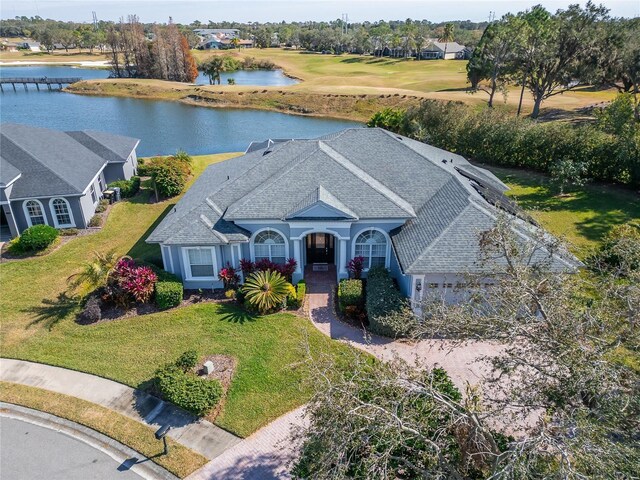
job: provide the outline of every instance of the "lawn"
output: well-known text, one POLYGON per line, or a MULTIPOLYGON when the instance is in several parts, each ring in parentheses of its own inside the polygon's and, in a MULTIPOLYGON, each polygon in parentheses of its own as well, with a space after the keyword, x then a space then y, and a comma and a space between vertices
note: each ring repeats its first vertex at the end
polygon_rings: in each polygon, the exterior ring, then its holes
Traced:
POLYGON ((598 245, 602 238, 613 226, 627 222, 640 222, 640 195, 621 186, 596 184, 588 185, 574 192, 559 196, 551 185, 547 176, 534 172, 482 165, 492 171, 512 189, 506 193, 512 197, 550 232, 568 242, 575 254, 582 258, 589 254, 598 245))
MULTIPOLYGON (((73 239, 47 256, 0 264, 0 310, 3 356, 32 360, 84 371, 107 377, 137 387, 151 379, 157 367, 174 359, 187 349, 195 348, 202 354, 224 353, 238 358, 238 368, 222 412, 217 421, 219 425, 241 436, 246 436, 270 421, 305 402, 309 394, 308 388, 302 387, 304 372, 295 366, 304 359, 303 346, 307 341, 312 349, 335 351, 346 347, 329 339, 315 329, 308 320, 289 314, 280 314, 259 318, 249 317, 233 307, 210 304, 200 304, 177 310, 89 326, 78 326, 73 319, 78 307, 65 296, 66 278, 77 270, 82 262, 91 258, 93 252, 114 249, 119 253, 146 259, 159 255, 157 246, 144 245, 144 240, 161 215, 174 204, 175 200, 152 204, 145 202, 150 193, 146 192, 132 201, 124 201, 114 206, 101 233, 73 239)), ((194 158, 194 170, 199 174, 207 164, 229 158, 238 154, 221 154, 194 158)))

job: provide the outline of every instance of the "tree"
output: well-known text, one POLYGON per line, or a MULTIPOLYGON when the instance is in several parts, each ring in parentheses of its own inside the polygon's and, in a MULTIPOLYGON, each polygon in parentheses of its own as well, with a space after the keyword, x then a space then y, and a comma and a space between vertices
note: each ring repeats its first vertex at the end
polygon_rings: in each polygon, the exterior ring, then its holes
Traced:
POLYGON ((81 286, 85 293, 90 292, 105 285, 119 258, 113 249, 105 253, 94 251, 93 259, 84 263, 81 271, 69 277, 68 282, 73 289, 79 289, 81 286))
POLYGON ((235 38, 232 38, 231 43, 232 44, 234 49, 237 49, 239 45, 240 42, 238 38, 237 37, 233 37, 235 38))
POLYGON ((199 68, 203 73, 209 77, 210 85, 219 84, 221 83, 221 79, 220 75, 223 70, 224 72, 224 58, 220 56, 216 55, 201 64, 199 68))
POLYGON ((455 28, 454 24, 450 23, 446 23, 444 26, 442 31, 438 38, 438 41, 445 43, 445 46, 443 55, 443 59, 447 59, 446 58, 448 43, 453 41, 455 36, 455 28))

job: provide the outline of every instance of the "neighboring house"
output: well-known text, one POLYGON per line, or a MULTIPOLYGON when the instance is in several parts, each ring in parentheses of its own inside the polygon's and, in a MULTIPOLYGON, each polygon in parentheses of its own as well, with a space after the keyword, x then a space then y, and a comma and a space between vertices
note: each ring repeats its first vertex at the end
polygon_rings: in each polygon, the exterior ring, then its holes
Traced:
POLYGON ((239 29, 193 29, 194 33, 202 37, 213 36, 222 35, 220 36, 225 36, 230 38, 239 37, 239 29))
POLYGON ((19 45, 13 42, 6 41, 2 41, 0 44, 0 49, 1 51, 10 52, 17 52, 18 50, 19 45))
POLYGON ((37 42, 22 42, 19 46, 24 49, 30 50, 32 52, 39 52, 41 51, 41 47, 39 43, 37 42))
POLYGON ((254 44, 253 40, 239 39, 235 36, 231 36, 220 33, 219 34, 209 35, 203 38, 196 48, 203 50, 216 49, 218 50, 235 48, 236 46, 233 39, 237 39, 237 47, 240 48, 252 48, 254 44))
POLYGON ((140 140, 94 131, 77 131, 67 132, 7 123, 0 126, 0 203, 1 227, 13 238, 28 227, 38 224, 46 224, 59 228, 86 228, 108 183, 121 179, 128 179, 136 173, 137 165, 136 148, 140 140))
MULTIPOLYGON (((461 156, 379 129, 354 128, 313 140, 253 142, 243 156, 209 166, 182 198, 148 237, 147 242, 160 244, 165 269, 179 276, 187 288, 222 288, 217 273, 227 263, 239 268, 240 259, 263 260, 281 263, 293 257, 298 265, 293 277, 295 283, 316 263, 336 270, 336 280, 348 277, 347 262, 357 256, 364 256, 366 270, 373 266, 387 266, 405 296, 418 300, 425 290, 453 293, 455 284, 462 282, 464 274, 478 267, 479 232, 492 228, 500 211, 495 205, 498 201, 511 210, 516 207, 503 194, 508 188, 490 172, 473 166, 461 156)), ((561 270, 575 271, 576 263, 553 256, 555 267, 561 270)), ((519 234, 526 239, 529 229, 537 228, 520 220, 519 234)))
POLYGON ((443 59, 447 60, 452 59, 464 59, 469 58, 469 54, 470 50, 466 47, 455 42, 440 42, 436 40, 429 40, 426 46, 422 49, 420 54, 422 59, 443 59), (445 54, 445 49, 446 51, 446 57, 445 54))

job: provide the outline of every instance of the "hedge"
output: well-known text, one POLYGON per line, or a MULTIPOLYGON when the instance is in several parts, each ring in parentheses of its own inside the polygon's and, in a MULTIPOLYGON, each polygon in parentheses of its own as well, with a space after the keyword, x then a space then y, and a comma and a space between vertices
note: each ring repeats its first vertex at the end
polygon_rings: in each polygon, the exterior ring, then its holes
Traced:
POLYGON ((304 304, 304 300, 306 293, 306 283, 304 280, 300 280, 297 284, 296 286, 297 292, 297 301, 300 307, 304 304))
POLYGON ((140 177, 136 176, 132 176, 130 180, 118 180, 108 184, 108 188, 112 188, 116 187, 120 188, 120 193, 122 198, 128 198, 132 197, 137 194, 140 188, 140 177))
POLYGON ((416 319, 409 305, 408 301, 396 287, 387 270, 381 267, 371 268, 368 273, 366 287, 366 312, 368 317, 370 330, 377 334, 393 338, 411 335, 416 323, 416 319))
POLYGON ((210 412, 218 403, 222 397, 223 391, 221 384, 218 380, 201 378, 194 374, 189 372, 184 372, 181 368, 174 364, 170 364, 160 369, 156 373, 155 384, 164 399, 187 411, 199 416, 203 416, 210 412))
POLYGON ((155 285, 155 301, 157 306, 162 310, 178 306, 182 301, 184 292, 182 282, 175 276, 165 271, 158 271, 158 269, 154 269, 158 276, 158 280, 155 285))
POLYGON ((31 251, 37 251, 45 249, 53 243, 59 235, 59 231, 51 226, 42 224, 30 227, 23 231, 16 243, 18 250, 26 252, 31 251))
POLYGON ((362 306, 363 300, 363 284, 362 280, 356 279, 351 279, 349 280, 343 280, 339 283, 338 290, 338 303, 341 312, 345 312, 348 306, 353 306, 357 307, 362 306))

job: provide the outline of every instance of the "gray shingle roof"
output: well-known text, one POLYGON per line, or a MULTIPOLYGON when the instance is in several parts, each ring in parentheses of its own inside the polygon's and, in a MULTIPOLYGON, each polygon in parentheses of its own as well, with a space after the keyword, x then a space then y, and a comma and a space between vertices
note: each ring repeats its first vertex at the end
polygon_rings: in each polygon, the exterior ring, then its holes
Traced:
POLYGON ((172 244, 223 244, 232 241, 247 241, 250 234, 234 225, 236 220, 303 220, 305 210, 319 203, 328 207, 329 218, 369 220, 392 219, 404 222, 402 226, 391 232, 392 243, 401 267, 405 273, 444 272, 451 273, 468 269, 471 261, 478 256, 478 231, 494 225, 499 211, 477 191, 478 182, 500 194, 508 188, 490 172, 472 165, 461 156, 379 129, 353 128, 312 140, 298 140, 281 143, 265 143, 263 150, 253 150, 242 156, 210 166, 149 237, 148 241, 172 244))
POLYGON ((120 157, 127 148, 131 147, 125 158, 129 156, 139 141, 135 139, 96 132, 89 132, 85 135, 81 132, 65 132, 16 124, 4 123, 0 130, 0 156, 2 160, 0 175, 0 183, 9 182, 17 170, 22 175, 14 184, 11 194, 11 198, 25 198, 41 196, 66 195, 76 195, 81 194, 106 163, 120 157), (10 164, 13 168, 4 168, 10 164))

